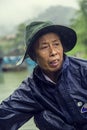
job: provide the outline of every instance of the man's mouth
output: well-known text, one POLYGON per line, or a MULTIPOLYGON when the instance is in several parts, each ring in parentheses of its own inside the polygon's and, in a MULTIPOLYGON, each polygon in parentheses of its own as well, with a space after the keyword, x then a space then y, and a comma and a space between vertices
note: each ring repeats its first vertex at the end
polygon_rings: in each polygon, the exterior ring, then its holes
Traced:
POLYGON ((59 62, 59 60, 57 59, 55 60, 54 60, 49 63, 51 67, 55 67, 58 66, 59 62))

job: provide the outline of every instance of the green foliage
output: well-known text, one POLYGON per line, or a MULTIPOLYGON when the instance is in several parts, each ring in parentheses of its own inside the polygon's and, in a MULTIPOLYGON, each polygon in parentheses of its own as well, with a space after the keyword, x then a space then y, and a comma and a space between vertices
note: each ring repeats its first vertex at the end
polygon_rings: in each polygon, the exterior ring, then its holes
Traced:
POLYGON ((87 26, 87 22, 86 24, 87 20, 87 0, 80 0, 79 3, 80 8, 78 12, 77 13, 78 16, 77 17, 73 22, 73 23, 72 27, 75 28, 76 31, 78 36, 79 42, 79 43, 86 44, 87 44, 87 30, 86 32, 87 26))
POLYGON ((71 51, 67 53, 66 54, 70 56, 73 56, 81 58, 87 59, 87 52, 86 54, 87 50, 87 49, 84 44, 77 43, 74 49, 71 51))
POLYGON ((21 44, 22 46, 24 43, 24 33, 25 25, 23 23, 18 26, 16 36, 14 40, 15 44, 15 48, 16 47, 18 46, 19 48, 21 44))
POLYGON ((23 23, 21 24, 17 27, 17 31, 15 35, 14 33, 14 37, 12 37, 8 38, 8 36, 1 38, 1 41, 0 48, 2 48, 0 51, 0 56, 1 54, 1 50, 3 50, 3 55, 2 53, 3 57, 5 55, 20 55, 24 53, 24 32, 25 26, 23 23))
MULTIPOLYGON (((81 10, 84 16, 87 16, 87 0, 80 0, 80 2, 79 2, 81 10)), ((87 20, 87 17, 85 17, 86 18, 87 20)))
POLYGON ((76 17, 72 22, 72 28, 74 28, 76 30, 77 34, 77 44, 74 50, 73 50, 69 53, 67 54, 75 55, 81 58, 82 56, 82 58, 86 58, 87 60, 87 22, 86 24, 87 20, 87 0, 80 0, 78 1, 79 3, 79 7, 80 7, 78 11, 76 13, 76 17))
POLYGON ((2 46, 0 46, 0 59, 3 55, 2 46))

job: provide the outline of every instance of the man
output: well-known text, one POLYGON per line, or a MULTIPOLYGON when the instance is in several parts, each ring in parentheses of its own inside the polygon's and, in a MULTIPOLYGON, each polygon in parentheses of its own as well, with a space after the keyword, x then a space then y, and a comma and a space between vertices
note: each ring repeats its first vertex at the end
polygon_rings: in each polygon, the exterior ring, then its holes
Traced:
POLYGON ((66 56, 65 53, 73 49, 76 43, 77 38, 76 35, 75 31, 67 27, 58 25, 54 25, 53 23, 49 22, 32 22, 31 24, 26 27, 26 44, 27 48, 24 57, 17 63, 20 64, 28 57, 29 57, 37 63, 37 65, 33 71, 32 76, 29 77, 24 80, 16 91, 0 104, 0 130, 16 130, 19 128, 27 121, 33 116, 34 116, 34 120, 37 127, 41 130, 87 130, 87 61, 66 56))

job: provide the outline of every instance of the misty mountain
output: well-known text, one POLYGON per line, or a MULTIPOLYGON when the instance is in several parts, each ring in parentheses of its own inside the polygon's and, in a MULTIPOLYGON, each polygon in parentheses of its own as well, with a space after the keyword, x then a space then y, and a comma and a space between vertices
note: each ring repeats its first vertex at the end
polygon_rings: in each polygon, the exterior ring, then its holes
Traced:
MULTIPOLYGON (((76 9, 72 8, 73 7, 69 8, 71 7, 59 6, 52 6, 47 9, 42 13, 35 17, 31 19, 28 19, 28 20, 24 22, 24 23, 28 24, 26 23, 30 24, 29 23, 36 20, 39 21, 43 20, 43 21, 47 20, 47 21, 51 20, 52 21, 56 24, 60 24, 69 26, 71 22, 71 21, 75 16, 76 9)), ((1 25, 0 30, 0 35, 3 35, 15 33, 17 28, 13 26, 8 27, 10 26, 7 27, 7 28, 3 26, 3 28, 1 25)), ((23 23, 23 21, 21 22, 23 23)))
POLYGON ((14 25, 12 26, 6 26, 2 25, 4 26, 0 26, 0 36, 9 35, 10 34, 14 34, 16 31, 14 25))
MULTIPOLYGON (((51 20, 52 21, 56 24, 58 24, 62 25, 60 24, 68 26, 71 24, 71 20, 74 18, 75 18, 76 9, 71 7, 70 9, 70 7, 60 6, 53 6, 51 7, 50 7, 42 13, 35 18, 31 20, 30 21, 30 22, 36 20, 38 21, 41 20, 39 21, 43 20, 43 21, 47 20, 47 21, 51 20)), ((29 24, 29 21, 28 22, 29 24)))

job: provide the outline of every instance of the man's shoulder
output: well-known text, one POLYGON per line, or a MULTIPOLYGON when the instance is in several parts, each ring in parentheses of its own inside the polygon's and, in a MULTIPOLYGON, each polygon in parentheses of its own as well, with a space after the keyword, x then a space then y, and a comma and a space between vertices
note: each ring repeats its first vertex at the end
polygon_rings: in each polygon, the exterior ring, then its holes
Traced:
POLYGON ((79 66, 87 67, 87 60, 85 59, 80 58, 76 57, 68 57, 69 59, 70 64, 76 65, 79 66))

